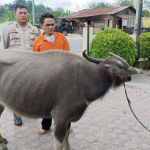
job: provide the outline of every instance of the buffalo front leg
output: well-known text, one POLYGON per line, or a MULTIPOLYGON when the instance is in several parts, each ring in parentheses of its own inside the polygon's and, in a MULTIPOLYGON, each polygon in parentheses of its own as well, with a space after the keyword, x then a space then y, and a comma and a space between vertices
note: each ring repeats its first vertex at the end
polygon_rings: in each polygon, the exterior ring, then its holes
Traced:
POLYGON ((64 150, 71 150, 70 147, 69 140, 68 140, 70 132, 71 122, 70 122, 67 127, 66 136, 65 137, 64 150))
MULTIPOLYGON (((54 150, 63 150, 65 144, 65 140, 67 132, 67 128, 66 123, 55 123, 55 127, 54 136, 55 140, 54 138, 55 142, 54 140, 54 150)), ((65 147, 67 148, 64 150, 70 150, 70 147, 68 144, 69 147, 65 147)))
MULTIPOLYGON (((2 136, 1 137, 1 132, 0 134, 0 150, 8 150, 4 142, 4 140, 2 136)), ((4 107, 0 104, 0 117, 2 113, 4 111, 4 107)))

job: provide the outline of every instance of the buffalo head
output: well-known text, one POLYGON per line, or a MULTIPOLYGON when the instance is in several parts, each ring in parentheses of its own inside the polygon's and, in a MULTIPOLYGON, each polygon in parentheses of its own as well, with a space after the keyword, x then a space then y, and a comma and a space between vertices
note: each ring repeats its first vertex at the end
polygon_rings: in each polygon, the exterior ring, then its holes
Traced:
POLYGON ((129 65, 126 60, 125 60, 119 56, 110 52, 109 53, 113 56, 109 57, 108 57, 104 59, 98 59, 92 58, 87 55, 86 56, 86 51, 84 51, 83 54, 82 54, 85 59, 91 62, 98 64, 100 66, 104 66, 108 68, 109 72, 115 76, 114 80, 115 86, 119 86, 122 82, 123 81, 130 81, 131 79, 131 75, 136 74, 140 73, 139 72, 137 69, 130 66, 129 65))

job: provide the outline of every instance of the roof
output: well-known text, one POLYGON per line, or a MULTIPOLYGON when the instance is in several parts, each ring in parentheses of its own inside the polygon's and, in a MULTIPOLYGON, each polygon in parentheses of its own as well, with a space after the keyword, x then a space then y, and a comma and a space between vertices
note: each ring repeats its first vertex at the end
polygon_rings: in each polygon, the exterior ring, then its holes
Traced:
POLYGON ((107 8, 93 9, 84 9, 78 12, 77 12, 65 17, 61 17, 64 18, 72 19, 75 18, 79 18, 88 17, 102 15, 106 15, 115 14, 121 11, 130 7, 132 10, 136 12, 136 10, 131 6, 125 6, 123 7, 113 7, 107 8))

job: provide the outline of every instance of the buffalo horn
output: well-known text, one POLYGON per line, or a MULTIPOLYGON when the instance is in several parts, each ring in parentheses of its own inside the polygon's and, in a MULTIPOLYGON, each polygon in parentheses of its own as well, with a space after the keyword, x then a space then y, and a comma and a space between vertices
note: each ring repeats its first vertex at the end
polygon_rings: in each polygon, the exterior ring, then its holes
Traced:
POLYGON ((86 60, 90 60, 89 61, 97 64, 103 61, 105 59, 97 59, 89 57, 86 53, 86 50, 84 50, 82 54, 82 55, 86 60))
MULTIPOLYGON (((113 53, 109 52, 111 55, 119 59, 121 62, 123 66, 122 67, 127 69, 129 66, 129 65, 126 60, 125 60, 119 56, 113 53)), ((120 63, 120 65, 121 65, 121 64, 120 63)))

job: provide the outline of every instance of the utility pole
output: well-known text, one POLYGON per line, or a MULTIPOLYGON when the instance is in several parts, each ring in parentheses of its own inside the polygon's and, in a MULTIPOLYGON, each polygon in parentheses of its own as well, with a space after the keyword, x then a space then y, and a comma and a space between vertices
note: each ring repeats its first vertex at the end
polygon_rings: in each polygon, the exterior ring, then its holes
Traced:
POLYGON ((136 39, 137 50, 139 50, 137 52, 136 61, 138 61, 140 57, 140 40, 141 26, 142 14, 143 0, 139 0, 139 6, 138 15, 137 26, 136 39))
POLYGON ((89 32, 90 20, 88 20, 87 23, 87 55, 89 55, 89 32))
POLYGON ((32 15, 33 25, 35 25, 35 9, 34 4, 34 0, 32 0, 32 15))
MULTIPOLYGON (((137 30, 137 25, 138 19, 139 7, 139 0, 137 0, 136 5, 136 16, 135 21, 134 30, 137 30)), ((135 32, 135 34, 136 34, 136 33, 135 32)))

